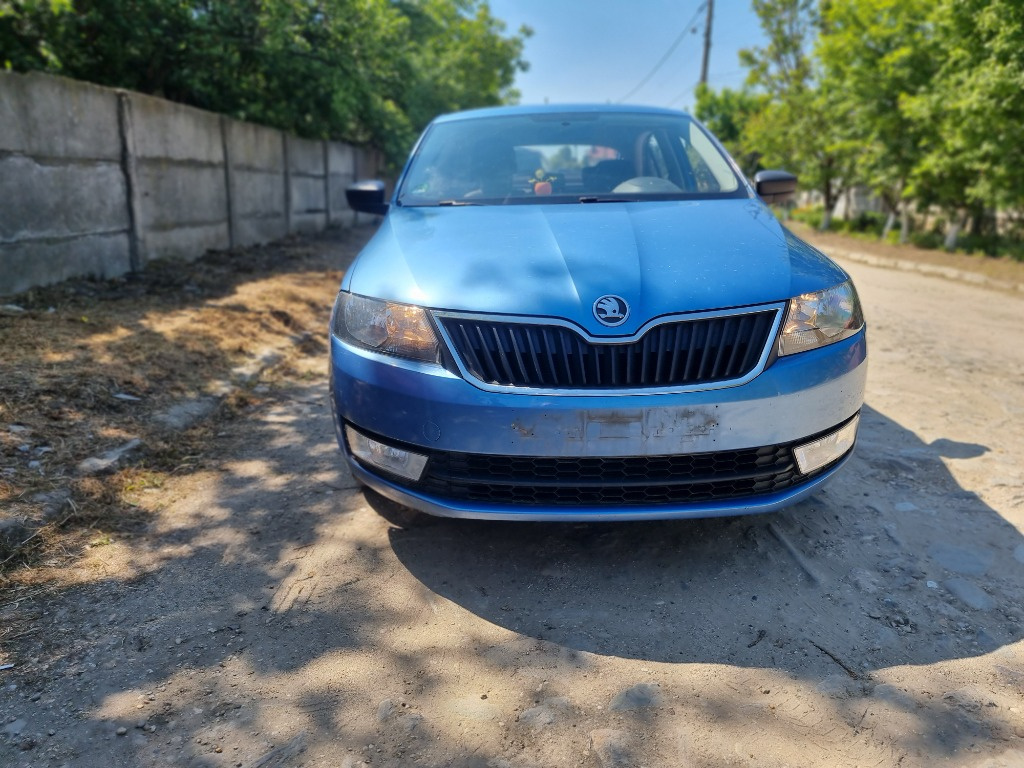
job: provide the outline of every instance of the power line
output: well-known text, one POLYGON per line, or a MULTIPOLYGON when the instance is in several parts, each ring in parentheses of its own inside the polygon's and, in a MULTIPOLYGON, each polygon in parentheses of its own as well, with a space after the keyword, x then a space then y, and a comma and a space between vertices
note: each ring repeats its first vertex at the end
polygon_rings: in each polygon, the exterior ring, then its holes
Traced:
POLYGON ((647 84, 647 83, 660 69, 679 46, 687 35, 691 33, 693 25, 706 7, 706 3, 701 3, 688 23, 684 26, 683 30, 680 34, 673 42, 665 53, 653 68, 631 91, 617 101, 621 104, 631 97, 647 84))
POLYGON ((698 82, 686 89, 682 91, 678 94, 670 101, 666 105, 666 107, 672 107, 680 100, 685 96, 694 92, 700 83, 699 80, 698 82))
MULTIPOLYGON (((693 93, 701 82, 699 82, 680 92, 667 103, 665 107, 671 107, 684 97, 693 93)), ((725 78, 748 71, 744 69, 738 69, 717 74, 710 78, 711 82, 725 78)))

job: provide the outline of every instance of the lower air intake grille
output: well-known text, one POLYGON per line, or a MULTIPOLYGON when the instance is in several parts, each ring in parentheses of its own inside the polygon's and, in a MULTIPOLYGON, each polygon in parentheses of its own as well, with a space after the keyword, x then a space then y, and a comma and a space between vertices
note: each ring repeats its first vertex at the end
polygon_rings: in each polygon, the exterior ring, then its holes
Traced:
POLYGON ((649 457, 561 458, 537 457, 511 457, 444 452, 431 453, 425 476, 411 487, 418 491, 452 500, 530 505, 575 506, 619 506, 679 503, 741 498, 780 491, 805 482, 821 472, 800 476, 793 460, 791 444, 734 451, 649 457))

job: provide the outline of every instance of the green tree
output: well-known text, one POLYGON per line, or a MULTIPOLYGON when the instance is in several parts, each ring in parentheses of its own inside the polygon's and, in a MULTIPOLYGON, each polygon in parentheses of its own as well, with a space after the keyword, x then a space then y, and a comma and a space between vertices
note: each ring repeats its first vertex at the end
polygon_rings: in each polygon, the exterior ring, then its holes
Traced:
POLYGON ((816 29, 818 18, 815 0, 751 0, 751 5, 768 40, 767 46, 740 50, 740 62, 749 69, 748 83, 757 85, 774 98, 781 99, 787 95, 807 88, 812 76, 812 63, 808 53, 808 44, 816 29))
POLYGON ((906 242, 909 228, 909 200, 911 175, 923 156, 923 144, 931 128, 915 117, 908 108, 909 100, 928 91, 939 62, 929 42, 928 14, 934 0, 831 0, 823 5, 821 30, 815 51, 823 69, 821 87, 831 93, 840 143, 855 156, 857 175, 880 197, 889 214, 882 236, 886 237, 897 213, 901 222, 900 242, 906 242))
POLYGON ((527 67, 521 55, 528 28, 510 36, 484 0, 0 0, 0 39, 9 69, 43 69, 105 85, 128 88, 285 129, 313 138, 330 138, 378 146, 395 164, 401 160, 417 134, 438 112, 498 104, 517 96, 511 88, 516 72, 527 67))
POLYGON ((767 100, 765 95, 752 92, 748 89, 734 90, 727 88, 716 91, 711 89, 705 84, 701 84, 696 88, 694 113, 723 144, 747 175, 752 175, 758 168, 760 156, 756 152, 750 151, 744 143, 744 136, 747 125, 753 117, 765 108, 767 100))
POLYGON ((56 66, 58 62, 47 41, 50 31, 56 22, 56 16, 70 9, 71 0, 0 0, 0 68, 21 70, 38 69, 56 66))
POLYGON ((765 46, 741 51, 741 62, 750 69, 747 84, 762 90, 767 96, 766 106, 746 122, 743 144, 750 150, 760 153, 762 164, 767 167, 785 167, 798 173, 805 185, 820 192, 824 203, 823 229, 829 228, 832 211, 845 186, 853 183, 853 155, 836 126, 837 99, 835 93, 819 87, 820 75, 810 54, 811 43, 821 23, 814 0, 753 0, 752 4, 768 40, 765 46))
POLYGON ((945 0, 935 5, 929 21, 933 34, 932 46, 944 52, 932 88, 910 101, 909 109, 921 123, 932 127, 922 158, 913 172, 914 191, 922 202, 943 207, 952 221, 947 233, 946 248, 953 249, 969 214, 979 221, 987 207, 1024 205, 1024 177, 1019 170, 1024 166, 1024 5, 1017 0, 945 0))
POLYGON ((523 42, 533 31, 523 26, 515 36, 505 36, 506 24, 492 16, 488 5, 474 0, 400 0, 395 6, 409 20, 410 46, 406 87, 403 104, 414 123, 422 125, 435 115, 455 110, 471 103, 475 106, 493 106, 518 100, 518 93, 512 87, 517 71, 525 71, 527 65, 522 59, 523 42))

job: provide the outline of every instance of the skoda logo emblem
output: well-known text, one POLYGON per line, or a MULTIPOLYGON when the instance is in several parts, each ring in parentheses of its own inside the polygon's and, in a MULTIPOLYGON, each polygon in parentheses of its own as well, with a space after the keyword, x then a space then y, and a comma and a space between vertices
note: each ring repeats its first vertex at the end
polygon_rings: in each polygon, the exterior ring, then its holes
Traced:
POLYGON ((618 326, 625 322, 629 314, 629 306, 625 300, 615 295, 605 295, 596 300, 593 307, 594 315, 599 322, 606 326, 613 327, 618 326))

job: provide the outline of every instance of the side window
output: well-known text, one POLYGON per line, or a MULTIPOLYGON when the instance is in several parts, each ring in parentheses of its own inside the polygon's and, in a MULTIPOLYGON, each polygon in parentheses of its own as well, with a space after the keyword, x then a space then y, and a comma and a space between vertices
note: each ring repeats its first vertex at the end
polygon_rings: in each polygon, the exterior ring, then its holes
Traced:
POLYGON ((661 146, 656 136, 652 133, 644 143, 644 175, 649 176, 655 176, 664 179, 669 179, 669 169, 661 146))
POLYGON ((691 167, 695 186, 697 192, 706 193, 711 193, 720 191, 719 186, 703 158, 691 144, 682 139, 687 159, 691 167))
POLYGON ((738 182, 727 161, 703 132, 691 123, 689 130, 689 141, 682 139, 685 152, 692 168, 698 192, 734 192, 738 187, 738 182))

